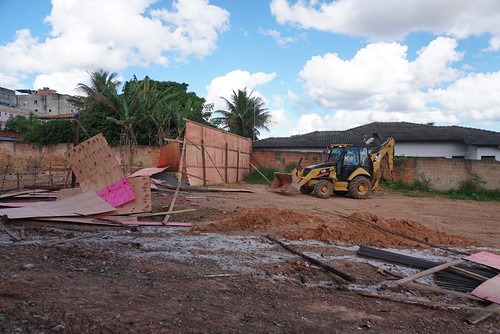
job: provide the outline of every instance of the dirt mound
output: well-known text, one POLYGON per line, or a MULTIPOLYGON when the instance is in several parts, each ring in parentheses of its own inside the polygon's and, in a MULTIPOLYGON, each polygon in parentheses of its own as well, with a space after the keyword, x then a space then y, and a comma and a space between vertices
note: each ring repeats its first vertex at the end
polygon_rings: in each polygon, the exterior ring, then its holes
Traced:
POLYGON ((399 236, 378 230, 370 225, 371 224, 418 239, 444 246, 478 246, 477 242, 463 237, 451 235, 430 228, 418 222, 408 220, 386 219, 376 215, 357 212, 351 215, 351 219, 340 217, 336 219, 309 212, 271 208, 265 208, 253 209, 245 208, 226 214, 225 218, 219 223, 215 223, 197 228, 198 231, 213 232, 241 232, 245 231, 266 233, 292 240, 304 240, 309 239, 330 242, 340 241, 349 243, 379 246, 384 247, 420 247, 424 245, 399 236))

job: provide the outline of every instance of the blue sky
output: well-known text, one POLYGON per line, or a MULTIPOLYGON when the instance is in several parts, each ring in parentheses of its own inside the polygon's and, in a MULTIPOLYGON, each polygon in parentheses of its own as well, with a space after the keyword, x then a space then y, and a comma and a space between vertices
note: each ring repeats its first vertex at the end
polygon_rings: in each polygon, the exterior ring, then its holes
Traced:
POLYGON ((407 0, 403 1, 381 0, 296 1, 276 0, 180 0, 174 1, 156 0, 0 0, 0 86, 12 89, 49 87, 61 93, 74 94, 73 87, 89 78, 87 72, 102 68, 119 74, 122 81, 130 80, 134 74, 140 79, 147 75, 156 80, 183 82, 189 84, 189 90, 215 104, 217 108, 225 108, 220 96, 229 97, 233 90, 246 88, 264 99, 274 119, 269 132, 261 130, 261 138, 286 136, 320 130, 341 130, 375 121, 403 121, 441 125, 455 125, 500 131, 500 2, 493 0, 407 0))

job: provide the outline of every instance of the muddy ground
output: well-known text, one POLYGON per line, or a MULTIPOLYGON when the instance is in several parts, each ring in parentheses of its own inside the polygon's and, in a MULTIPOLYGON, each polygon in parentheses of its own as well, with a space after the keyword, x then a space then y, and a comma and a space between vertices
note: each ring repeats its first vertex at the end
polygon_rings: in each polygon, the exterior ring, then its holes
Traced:
MULTIPOLYGON (((335 197, 324 200, 301 194, 285 196, 270 192, 266 186, 237 185, 230 188, 245 188, 254 192, 182 192, 176 200, 175 210, 194 208, 198 210, 171 216, 171 221, 192 222, 193 228, 165 227, 114 228, 24 221, 6 225, 11 232, 23 238, 15 243, 8 234, 0 232, 0 333, 358 333, 363 331, 375 333, 499 333, 500 315, 493 316, 473 326, 463 321, 470 311, 453 308, 431 307, 366 297, 360 293, 380 294, 443 303, 476 306, 488 305, 453 296, 405 288, 386 289, 382 285, 388 279, 377 272, 377 267, 407 275, 416 270, 357 256, 358 245, 368 245, 437 261, 457 259, 459 255, 375 230, 362 220, 438 245, 461 251, 474 252, 485 250, 500 253, 500 202, 459 201, 442 198, 412 198, 382 189, 366 200, 335 197), (356 281, 351 283, 288 252, 265 237, 267 234, 354 277, 356 281)), ((154 211, 166 211, 173 196, 172 192, 154 193, 154 211)), ((420 282, 435 284, 431 277, 420 282)))

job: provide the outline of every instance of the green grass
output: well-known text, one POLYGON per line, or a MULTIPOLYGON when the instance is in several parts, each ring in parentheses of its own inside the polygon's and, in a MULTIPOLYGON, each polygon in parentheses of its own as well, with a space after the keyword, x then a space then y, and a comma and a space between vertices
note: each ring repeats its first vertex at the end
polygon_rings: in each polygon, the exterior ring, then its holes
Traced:
POLYGON ((260 167, 257 169, 261 172, 260 173, 254 169, 250 174, 245 177, 245 182, 251 184, 269 184, 269 182, 260 174, 261 173, 266 176, 268 180, 272 182, 274 178, 274 172, 284 172, 277 169, 268 167, 260 167))
POLYGON ((433 197, 438 195, 450 198, 450 199, 465 200, 488 201, 500 201, 500 189, 488 190, 490 189, 485 189, 478 182, 470 181, 463 181, 458 188, 447 191, 438 191, 430 187, 428 182, 415 182, 411 185, 406 184, 401 181, 397 181, 395 182, 382 182, 383 188, 391 189, 410 197, 433 197))

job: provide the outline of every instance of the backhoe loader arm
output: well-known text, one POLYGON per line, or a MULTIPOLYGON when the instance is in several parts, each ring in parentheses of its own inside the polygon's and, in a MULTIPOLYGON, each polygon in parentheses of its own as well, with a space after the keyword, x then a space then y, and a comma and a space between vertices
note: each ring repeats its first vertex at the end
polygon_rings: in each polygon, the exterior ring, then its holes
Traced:
POLYGON ((382 176, 382 173, 380 169, 380 165, 383 158, 387 155, 389 171, 392 177, 394 177, 393 171, 394 159, 394 152, 395 140, 390 136, 376 151, 370 154, 370 157, 372 161, 373 167, 372 190, 375 190, 378 186, 380 180, 382 176))

